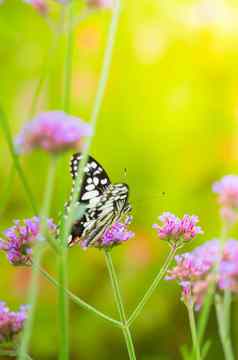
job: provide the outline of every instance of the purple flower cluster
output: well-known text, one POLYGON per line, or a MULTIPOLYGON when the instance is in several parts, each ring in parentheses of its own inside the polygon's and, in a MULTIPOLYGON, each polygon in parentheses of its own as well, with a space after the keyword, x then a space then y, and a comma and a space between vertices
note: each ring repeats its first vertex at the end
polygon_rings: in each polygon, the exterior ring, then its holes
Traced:
POLYGON ((199 221, 197 216, 184 215, 182 219, 168 212, 164 212, 159 218, 162 224, 161 226, 154 223, 153 228, 157 230, 159 238, 167 241, 172 244, 176 244, 177 246, 181 245, 185 242, 189 241, 194 238, 198 234, 203 234, 202 228, 196 225, 199 221))
POLYGON ((19 152, 28 152, 35 148, 40 148, 52 153, 57 153, 69 149, 78 147, 82 139, 82 137, 91 135, 91 129, 90 125, 84 122, 79 118, 68 115, 62 111, 52 111, 39 114, 35 119, 25 126, 15 141, 19 152))
POLYGON ((236 221, 238 217, 238 176, 234 175, 228 175, 223 177, 220 181, 214 183, 213 186, 213 192, 214 192, 218 194, 218 200, 221 206, 221 214, 224 219, 232 223, 236 221))
POLYGON ((24 325, 24 323, 27 317, 27 306, 21 306, 18 312, 13 312, 8 309, 4 302, 0 302, 0 343, 7 342, 14 340, 15 336, 21 331, 24 325))
MULTIPOLYGON (((117 222, 113 223, 110 227, 106 229, 101 238, 91 245, 94 247, 101 248, 111 248, 124 242, 129 240, 130 239, 134 236, 133 232, 129 231, 127 227, 128 223, 126 220, 125 223, 117 222)), ((87 245, 86 246, 84 242, 82 242, 82 248, 87 248, 91 244, 87 245)))
MULTIPOLYGON (((8 260, 11 264, 16 265, 30 265, 32 258, 32 246, 35 241, 39 239, 40 233, 40 220, 38 217, 34 217, 23 221, 16 220, 15 225, 7 229, 4 233, 6 239, 0 239, 0 250, 6 251, 8 260)), ((53 233, 56 231, 56 225, 49 218, 47 221, 48 232, 53 233)))
POLYGON ((180 255, 175 258, 177 264, 174 268, 168 271, 167 280, 177 280, 182 288, 183 299, 191 298, 196 306, 197 309, 199 309, 207 292, 209 287, 212 282, 215 282, 217 289, 220 290, 228 289, 233 292, 238 293, 238 241, 232 239, 226 242, 221 258, 221 252, 219 240, 212 240, 194 249, 191 253, 187 253, 180 255), (214 272, 214 267, 219 264, 217 273, 214 272))

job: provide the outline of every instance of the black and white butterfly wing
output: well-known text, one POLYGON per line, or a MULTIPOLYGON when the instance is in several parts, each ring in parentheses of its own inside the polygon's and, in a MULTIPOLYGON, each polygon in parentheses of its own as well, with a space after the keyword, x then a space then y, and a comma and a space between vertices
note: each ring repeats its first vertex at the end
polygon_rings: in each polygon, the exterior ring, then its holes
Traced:
MULTIPOLYGON (((87 204, 91 202, 94 203, 95 199, 100 197, 111 183, 109 177, 106 172, 103 168, 93 157, 89 156, 87 163, 84 168, 84 176, 81 188, 80 196, 79 201, 87 204)), ((72 156, 70 167, 71 173, 74 183, 77 176, 80 162, 83 156, 81 153, 77 153, 72 156)))
MULTIPOLYGON (((101 165, 92 157, 92 156, 88 156, 87 164, 84 167, 84 175, 81 187, 80 195, 78 200, 80 204, 86 204, 86 209, 85 214, 77 221, 73 225, 71 231, 71 235, 69 241, 69 245, 79 241, 83 233, 89 233, 92 228, 96 227, 96 219, 98 219, 98 205, 100 204, 100 200, 102 196, 111 183, 108 175, 101 165)), ((72 156, 70 164, 70 170, 73 180, 74 185, 76 178, 78 174, 79 165, 83 155, 81 153, 77 153, 72 156)), ((72 190, 74 190, 74 186, 72 190)))
MULTIPOLYGON (((89 156, 87 163, 84 168, 84 176, 81 188, 81 192, 79 198, 79 203, 87 205, 84 215, 77 221, 73 224, 69 241, 69 246, 83 239, 85 246, 95 243, 103 234, 106 228, 107 228, 123 214, 130 210, 130 206, 128 203, 129 187, 125 184, 118 184, 112 185, 106 172, 103 168, 93 157, 89 156)), ((82 157, 81 152, 73 155, 70 166, 73 179, 74 183, 78 173, 79 164, 82 157)))

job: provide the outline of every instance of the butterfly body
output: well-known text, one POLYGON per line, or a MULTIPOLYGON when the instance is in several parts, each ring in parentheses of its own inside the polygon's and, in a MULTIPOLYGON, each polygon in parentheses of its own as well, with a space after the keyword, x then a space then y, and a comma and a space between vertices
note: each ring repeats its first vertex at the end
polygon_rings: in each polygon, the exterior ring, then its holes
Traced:
MULTIPOLYGON (((130 211, 131 207, 128 201, 129 191, 128 185, 123 183, 112 184, 106 172, 100 164, 93 158, 89 156, 88 161, 84 168, 84 176, 79 197, 79 203, 85 205, 85 213, 80 219, 75 221, 72 227, 69 241, 69 245, 71 245, 82 241, 85 247, 95 244, 100 239, 107 228, 117 221, 124 215, 130 211)), ((73 155, 71 162, 71 172, 74 184, 78 173, 79 163, 82 158, 81 152, 73 155)))

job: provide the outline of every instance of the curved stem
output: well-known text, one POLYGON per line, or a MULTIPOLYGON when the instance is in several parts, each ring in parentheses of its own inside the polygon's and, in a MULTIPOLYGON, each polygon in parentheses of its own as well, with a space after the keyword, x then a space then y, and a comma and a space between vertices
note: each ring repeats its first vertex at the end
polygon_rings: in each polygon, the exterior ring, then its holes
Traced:
POLYGON ((132 339, 129 327, 127 321, 125 312, 121 295, 119 285, 114 266, 112 260, 111 255, 109 251, 104 251, 107 266, 109 273, 114 295, 115 300, 120 318, 123 325, 122 329, 127 347, 129 357, 131 360, 135 360, 136 356, 132 339))
MULTIPOLYGON (((34 318, 34 313, 36 305, 38 293, 38 283, 39 271, 41 260, 43 255, 44 247, 44 242, 40 240, 35 248, 34 255, 34 260, 32 266, 32 271, 31 280, 28 292, 27 302, 30 306, 28 316, 24 328, 21 340, 18 356, 18 360, 24 360, 28 351, 29 344, 31 336, 34 318)), ((45 192, 41 214, 40 234, 44 237, 47 225, 47 219, 50 209, 51 200, 52 196, 56 167, 56 158, 52 158, 50 163, 45 192)))
POLYGON ((187 307, 188 311, 190 328, 192 337, 193 344, 193 348, 196 358, 196 360, 201 360, 201 358, 199 342, 197 334, 196 325, 194 314, 194 309, 193 304, 188 304, 187 307))
MULTIPOLYGON (((108 316, 95 308, 87 303, 77 296, 67 289, 63 287, 63 290, 74 303, 78 305, 84 309, 93 313, 98 317, 103 319, 111 323, 115 326, 121 328, 122 326, 120 322, 108 316)), ((58 288, 63 286, 58 282, 47 272, 44 269, 40 268, 40 271, 43 276, 54 286, 58 288)))
POLYGON ((171 247, 171 248, 167 258, 166 259, 162 267, 152 283, 139 303, 129 318, 128 322, 130 326, 140 314, 146 304, 158 286, 160 281, 165 275, 167 271, 170 264, 174 258, 177 250, 176 246, 171 247))

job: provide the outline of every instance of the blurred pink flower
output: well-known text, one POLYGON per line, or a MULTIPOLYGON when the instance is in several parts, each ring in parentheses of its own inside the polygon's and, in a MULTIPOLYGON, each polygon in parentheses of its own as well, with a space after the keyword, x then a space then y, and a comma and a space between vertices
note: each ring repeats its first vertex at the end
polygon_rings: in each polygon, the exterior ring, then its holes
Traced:
POLYGON ((31 5, 42 15, 47 15, 48 13, 48 6, 45 0, 22 0, 26 3, 31 5))
POLYGON ((221 206, 221 217, 230 223, 233 223, 237 221, 238 215, 238 176, 234 175, 228 175, 223 177, 220 181, 215 182, 213 185, 213 192, 217 193, 218 195, 218 201, 221 206))
POLYGON ((169 280, 177 280, 182 288, 182 299, 187 301, 189 295, 195 304, 197 309, 201 307, 204 297, 208 290, 210 284, 215 281, 215 283, 217 290, 221 290, 228 289, 233 292, 238 293, 238 241, 231 239, 225 245, 224 249, 218 270, 218 274, 215 274, 214 269, 220 258, 220 243, 216 240, 212 240, 194 249, 191 253, 187 253, 180 255, 175 258, 177 264, 173 269, 169 270, 166 279, 169 280))
POLYGON ((112 0, 86 0, 86 2, 89 7, 102 8, 109 8, 107 9, 113 8, 114 4, 114 1, 112 0))
POLYGON ((28 152, 35 148, 40 148, 49 152, 55 153, 78 147, 82 138, 91 135, 91 129, 90 125, 78 118, 69 115, 61 111, 51 111, 40 114, 23 128, 16 140, 16 145, 19 152, 28 152))

